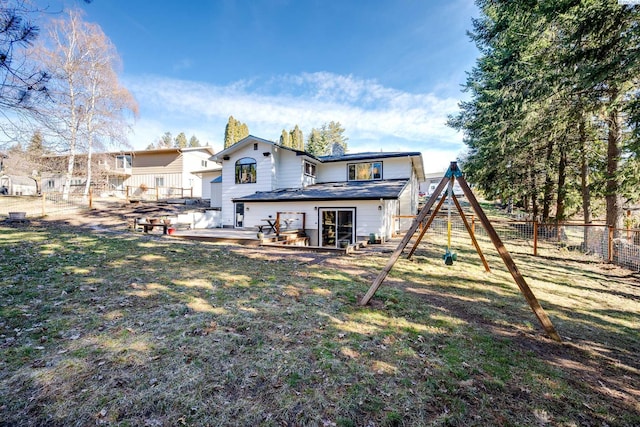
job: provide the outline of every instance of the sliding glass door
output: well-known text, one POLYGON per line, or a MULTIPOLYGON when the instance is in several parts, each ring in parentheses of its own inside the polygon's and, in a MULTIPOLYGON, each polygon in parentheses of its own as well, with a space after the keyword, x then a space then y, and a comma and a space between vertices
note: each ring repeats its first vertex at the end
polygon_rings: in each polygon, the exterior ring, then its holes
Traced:
POLYGON ((354 225, 355 213, 355 209, 321 208, 320 213, 321 226, 320 231, 320 245, 324 247, 343 247, 354 243, 355 239, 355 229, 354 225))

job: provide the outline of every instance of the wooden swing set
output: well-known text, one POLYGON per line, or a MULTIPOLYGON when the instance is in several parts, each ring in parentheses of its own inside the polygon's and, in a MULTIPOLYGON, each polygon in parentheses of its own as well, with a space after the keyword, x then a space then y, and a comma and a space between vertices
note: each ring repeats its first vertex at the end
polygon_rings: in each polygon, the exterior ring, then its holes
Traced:
MULTIPOLYGON (((505 247, 464 178, 456 162, 452 162, 441 181, 415 219, 410 228, 391 256, 385 267, 379 274, 359 304, 366 305, 374 295, 422 223, 427 219, 425 224, 407 257, 411 258, 425 233, 429 228, 443 204, 446 197, 441 197, 435 209, 430 213, 432 207, 448 185, 448 197, 455 205, 471 238, 473 244, 480 257, 486 271, 490 273, 490 268, 486 260, 458 201, 452 191, 454 182, 457 181, 475 213, 481 222, 508 270, 511 274, 530 307, 549 337, 556 341, 561 342, 561 338, 517 267, 510 254, 505 247)), ((448 239, 447 250, 444 256, 445 264, 451 265, 455 259, 455 254, 451 253, 451 204, 448 213, 448 239)))

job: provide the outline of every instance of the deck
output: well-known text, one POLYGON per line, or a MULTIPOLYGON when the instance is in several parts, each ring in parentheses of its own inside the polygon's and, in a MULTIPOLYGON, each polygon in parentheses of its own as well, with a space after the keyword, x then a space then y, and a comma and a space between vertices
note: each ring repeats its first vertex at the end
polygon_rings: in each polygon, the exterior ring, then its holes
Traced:
MULTIPOLYGON (((305 250, 329 252, 349 254, 366 246, 366 242, 359 242, 346 248, 321 247, 317 246, 304 246, 293 244, 283 244, 283 242, 278 242, 276 234, 272 233, 265 234, 263 239, 257 238, 257 231, 253 229, 214 228, 210 229, 191 229, 183 230, 177 229, 168 237, 211 242, 226 243, 253 246, 275 247, 284 248, 295 250, 305 250)), ((286 235, 284 232, 281 236, 286 235)))

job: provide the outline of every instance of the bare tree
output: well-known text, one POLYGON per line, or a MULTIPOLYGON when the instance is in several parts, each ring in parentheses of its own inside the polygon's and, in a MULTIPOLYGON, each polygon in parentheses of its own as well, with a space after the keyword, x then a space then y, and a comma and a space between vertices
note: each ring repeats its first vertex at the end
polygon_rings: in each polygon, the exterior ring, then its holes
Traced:
POLYGON ((50 95, 54 102, 39 111, 37 117, 54 135, 58 143, 58 151, 67 155, 68 160, 63 193, 64 198, 68 198, 77 153, 87 153, 87 171, 85 193, 87 193, 91 182, 91 157, 95 147, 100 143, 102 148, 109 142, 124 142, 127 127, 128 112, 137 116, 137 104, 131 94, 118 81, 116 70, 120 61, 115 48, 98 25, 84 22, 79 10, 69 10, 66 19, 52 20, 49 32, 49 38, 36 48, 35 54, 50 71, 51 77, 48 87, 50 95))

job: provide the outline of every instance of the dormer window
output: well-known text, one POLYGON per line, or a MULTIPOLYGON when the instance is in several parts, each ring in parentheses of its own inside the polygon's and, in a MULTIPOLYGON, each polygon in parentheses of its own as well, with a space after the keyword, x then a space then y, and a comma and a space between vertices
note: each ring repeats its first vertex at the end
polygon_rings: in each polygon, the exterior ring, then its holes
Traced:
POLYGON ((235 180, 236 184, 241 184, 256 183, 257 173, 257 164, 255 159, 247 157, 238 160, 235 165, 235 180))
POLYGON ((304 174, 307 176, 314 177, 315 179, 316 175, 316 165, 312 163, 305 161, 304 164, 304 174))
POLYGON ((382 162, 366 162, 360 163, 348 164, 348 181, 361 181, 382 180, 382 162))

